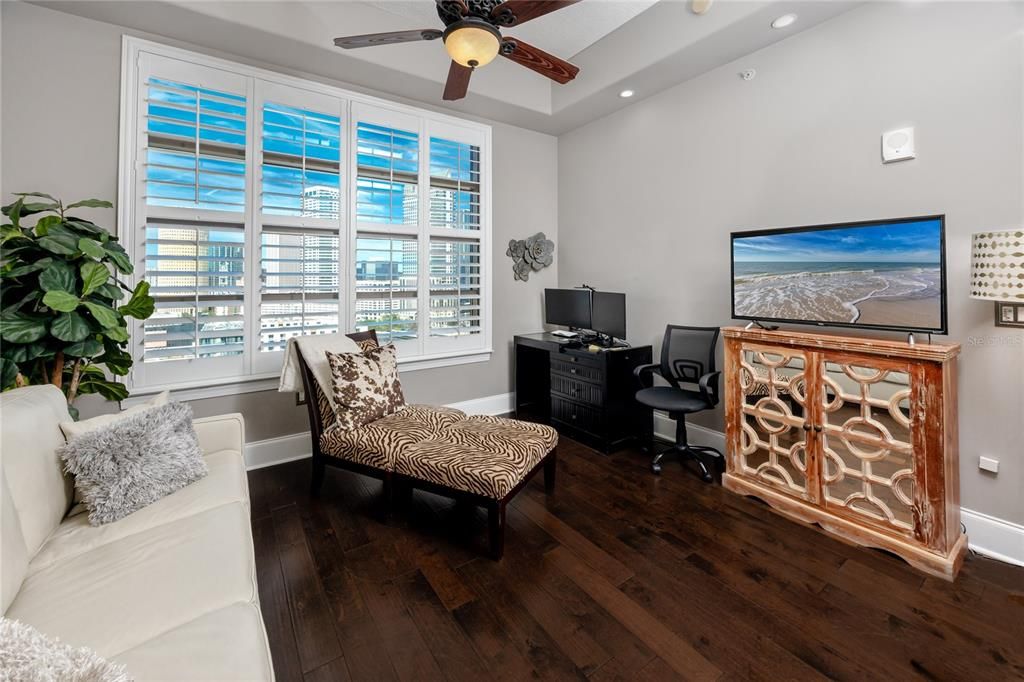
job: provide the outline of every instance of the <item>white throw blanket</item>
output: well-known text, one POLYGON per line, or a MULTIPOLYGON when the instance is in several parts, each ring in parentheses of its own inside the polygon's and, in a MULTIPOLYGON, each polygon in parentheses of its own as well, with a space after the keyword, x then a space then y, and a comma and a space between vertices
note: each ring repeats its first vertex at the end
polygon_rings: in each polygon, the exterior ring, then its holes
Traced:
MULTIPOLYGON (((294 393, 304 392, 299 356, 300 348, 302 353, 302 357, 310 368, 313 375, 331 406, 335 407, 332 388, 332 375, 326 356, 326 351, 337 353, 361 353, 360 347, 345 334, 334 334, 312 335, 289 338, 286 350, 279 386, 279 392, 294 393)), ((308 401, 315 398, 307 396, 308 401)))

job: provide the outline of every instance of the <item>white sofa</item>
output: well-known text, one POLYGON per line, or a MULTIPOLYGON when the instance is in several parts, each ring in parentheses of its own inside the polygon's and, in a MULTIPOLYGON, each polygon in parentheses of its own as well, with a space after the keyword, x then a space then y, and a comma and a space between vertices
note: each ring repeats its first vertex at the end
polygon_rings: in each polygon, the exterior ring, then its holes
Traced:
POLYGON ((55 451, 65 441, 57 424, 70 419, 62 393, 54 386, 33 386, 0 395, 0 499, 0 606, 7 617, 20 620, 67 644, 88 647, 109 660, 124 664, 135 680, 272 680, 273 674, 264 625, 259 611, 246 474, 242 456, 243 420, 236 414, 195 420, 195 427, 210 470, 207 477, 117 522, 98 527, 89 526, 86 513, 73 513, 73 488, 55 451))

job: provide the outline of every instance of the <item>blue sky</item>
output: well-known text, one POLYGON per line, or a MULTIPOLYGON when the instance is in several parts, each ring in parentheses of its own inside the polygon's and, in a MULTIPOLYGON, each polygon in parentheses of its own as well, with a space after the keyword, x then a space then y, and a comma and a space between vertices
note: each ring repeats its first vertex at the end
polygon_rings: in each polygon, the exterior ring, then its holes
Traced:
POLYGON ((907 223, 888 224, 740 238, 733 240, 734 258, 737 262, 909 262, 938 263, 940 259, 940 220, 934 219, 907 223))

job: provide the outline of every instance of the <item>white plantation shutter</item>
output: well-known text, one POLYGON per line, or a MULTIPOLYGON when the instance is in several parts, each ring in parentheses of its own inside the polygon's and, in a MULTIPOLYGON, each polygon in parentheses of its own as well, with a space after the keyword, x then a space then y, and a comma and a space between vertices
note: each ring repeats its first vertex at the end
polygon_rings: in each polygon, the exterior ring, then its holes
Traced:
POLYGON ((397 344, 400 362, 423 367, 449 363, 449 355, 485 360, 490 350, 489 129, 482 125, 128 37, 125 42, 120 231, 136 265, 135 277, 145 277, 156 302, 154 316, 131 324, 131 345, 135 361, 129 381, 131 390, 196 387, 277 376, 289 337, 373 329, 383 341, 397 344))
POLYGON ((429 277, 430 281, 430 336, 435 337, 455 337, 480 334, 482 330, 482 280, 480 243, 475 241, 438 240, 432 239, 430 245, 429 277))
POLYGON ((343 222, 342 155, 342 100, 276 84, 260 84, 260 132, 259 200, 256 220, 259 225, 259 258, 258 351, 253 359, 256 372, 277 369, 289 337, 338 332, 342 314, 340 266, 343 222))
POLYGON ((298 335, 336 333, 339 325, 338 270, 339 236, 325 232, 263 227, 261 252, 262 278, 260 316, 260 352, 280 351, 285 348, 288 338, 298 335))

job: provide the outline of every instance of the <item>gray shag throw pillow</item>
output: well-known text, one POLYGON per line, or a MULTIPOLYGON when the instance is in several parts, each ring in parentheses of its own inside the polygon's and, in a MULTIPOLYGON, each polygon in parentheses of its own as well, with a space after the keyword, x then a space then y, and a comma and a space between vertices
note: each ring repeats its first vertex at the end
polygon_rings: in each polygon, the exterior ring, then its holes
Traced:
POLYGON ((75 483, 89 512, 90 525, 98 526, 118 520, 204 477, 208 472, 192 423, 192 409, 187 405, 174 402, 147 410, 84 434, 70 441, 58 450, 67 471, 75 476, 75 483))
POLYGON ((76 648, 62 643, 58 640, 49 638, 34 628, 19 621, 0 617, 0 679, 12 682, 130 682, 130 678, 123 665, 110 663, 86 647, 76 648))

